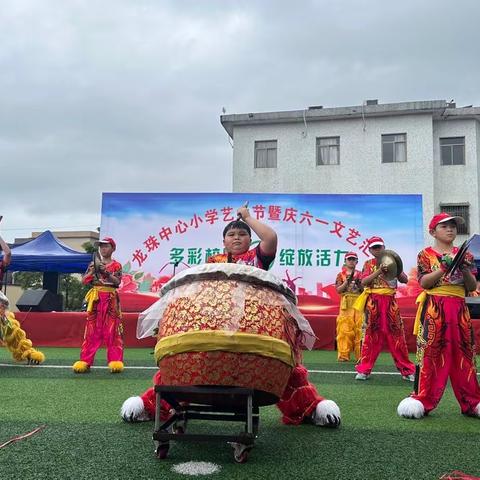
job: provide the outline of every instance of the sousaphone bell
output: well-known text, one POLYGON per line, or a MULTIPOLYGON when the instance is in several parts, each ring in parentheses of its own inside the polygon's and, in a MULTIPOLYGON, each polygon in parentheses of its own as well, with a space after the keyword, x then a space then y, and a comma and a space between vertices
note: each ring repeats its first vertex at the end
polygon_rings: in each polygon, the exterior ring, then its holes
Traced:
POLYGON ((399 255, 395 251, 391 250, 384 250, 381 257, 377 261, 379 265, 384 265, 387 271, 383 273, 384 278, 389 281, 390 281, 398 277, 403 271, 403 263, 399 255))

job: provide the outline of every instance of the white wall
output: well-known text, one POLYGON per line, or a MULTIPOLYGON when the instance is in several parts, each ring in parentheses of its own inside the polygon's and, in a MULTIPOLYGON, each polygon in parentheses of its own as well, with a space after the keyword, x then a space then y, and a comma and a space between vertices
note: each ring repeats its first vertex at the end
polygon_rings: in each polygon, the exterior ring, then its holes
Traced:
POLYGON ((434 192, 432 115, 426 114, 370 118, 365 121, 365 129, 362 119, 337 120, 307 123, 307 137, 303 138, 304 124, 261 125, 236 127, 234 133, 233 192, 327 193, 423 194, 424 214, 429 218, 434 211, 433 198, 434 192), (381 164, 381 134, 407 133, 407 163, 381 164), (340 165, 316 166, 316 137, 340 136, 340 165), (277 169, 254 169, 254 141, 277 139, 277 169))
MULTIPOLYGON (((470 203, 470 232, 479 232, 479 215, 478 206, 479 192, 478 154, 477 121, 470 119, 463 120, 435 121, 433 128, 434 160, 435 183, 434 200, 436 211, 440 211, 440 203, 470 203), (465 165, 441 165, 439 139, 443 137, 460 137, 465 136, 465 165)), ((464 240, 466 236, 459 236, 458 241, 464 240)))

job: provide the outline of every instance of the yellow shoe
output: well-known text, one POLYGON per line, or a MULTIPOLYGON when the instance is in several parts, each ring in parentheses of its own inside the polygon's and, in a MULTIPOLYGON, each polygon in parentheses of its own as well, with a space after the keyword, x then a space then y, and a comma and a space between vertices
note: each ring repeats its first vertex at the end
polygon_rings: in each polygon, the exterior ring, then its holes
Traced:
POLYGON ((88 373, 90 370, 90 366, 85 362, 80 360, 80 361, 75 362, 72 367, 74 372, 77 373, 88 373))
POLYGON ((112 361, 108 363, 108 368, 109 368, 111 373, 120 373, 124 370, 124 366, 123 362, 119 361, 112 361))

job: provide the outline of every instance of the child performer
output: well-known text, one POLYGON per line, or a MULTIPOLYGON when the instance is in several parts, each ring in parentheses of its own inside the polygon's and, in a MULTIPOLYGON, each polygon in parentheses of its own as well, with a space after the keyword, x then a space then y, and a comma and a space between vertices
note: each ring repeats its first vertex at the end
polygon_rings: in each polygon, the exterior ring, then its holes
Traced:
POLYGON ((9 301, 7 297, 0 291, 0 343, 5 344, 6 348, 11 352, 14 359, 19 362, 25 360, 30 364, 37 365, 44 362, 45 358, 44 354, 32 347, 32 342, 26 336, 25 331, 21 328, 20 324, 12 312, 8 311, 9 301))
POLYGON ((435 239, 434 246, 425 248, 418 254, 417 265, 419 282, 424 291, 417 299, 418 307, 414 330, 417 335, 417 358, 418 366, 415 392, 400 402, 397 411, 400 416, 407 418, 420 418, 426 415, 437 406, 442 396, 449 378, 462 413, 469 416, 480 417, 480 389, 476 373, 474 337, 469 311, 465 302, 465 293, 474 290, 476 286, 475 274, 476 270, 473 264, 473 256, 468 252, 458 270, 446 276, 446 270, 459 249, 452 246, 457 234, 457 226, 464 223, 463 218, 452 216, 444 212, 434 216, 429 225, 429 232, 435 239))
POLYGON ((102 261, 100 262, 97 273, 92 261, 82 279, 83 283, 92 286, 85 298, 87 305, 87 318, 83 343, 81 349, 80 360, 74 363, 73 368, 75 373, 87 373, 94 361, 95 354, 104 341, 106 345, 108 366, 112 373, 118 373, 123 371, 123 329, 118 295, 116 290, 120 285, 122 274, 122 265, 113 259, 112 255, 117 246, 115 242, 111 237, 106 237, 97 243, 102 261))
POLYGON ((357 374, 355 380, 367 380, 382 348, 385 339, 396 366, 405 380, 414 382, 415 365, 409 360, 403 325, 395 296, 397 284, 397 280, 403 283, 407 283, 408 279, 405 273, 401 272, 395 279, 388 281, 382 274, 387 270, 385 265, 377 265, 385 249, 385 245, 382 238, 375 236, 370 238, 368 242, 369 252, 375 258, 365 261, 362 272, 362 285, 366 288, 353 307, 365 313, 366 330, 363 342, 360 362, 356 367, 357 374))
POLYGON ((336 278, 336 290, 341 295, 340 310, 336 320, 338 361, 341 362, 346 362, 350 361, 350 356, 353 352, 356 361, 360 358, 360 352, 363 315, 352 307, 359 296, 362 289, 361 284, 361 272, 355 269, 358 262, 358 255, 354 252, 348 252, 345 256, 345 263, 341 271, 336 278))
MULTIPOLYGON (((239 219, 228 224, 223 231, 223 241, 226 253, 209 257, 207 263, 234 263, 250 265, 267 270, 275 257, 277 245, 277 236, 273 229, 251 217, 247 208, 242 206, 238 211, 239 219), (249 249, 251 242, 251 229, 257 234, 261 241, 255 248, 249 249)), ((340 423, 340 411, 335 402, 325 399, 319 395, 316 389, 308 380, 308 371, 301 365, 297 365, 293 370, 284 393, 277 406, 282 413, 282 421, 286 424, 312 423, 319 426, 330 427, 338 427, 340 423)), ((122 418, 127 421, 140 421, 153 419, 155 414, 155 396, 154 389, 150 388, 140 397, 131 397, 124 402, 121 411, 122 418)), ((159 370, 154 378, 155 384, 161 384, 161 373, 159 370)), ((162 411, 168 412, 169 408, 168 404, 162 404, 162 411)))

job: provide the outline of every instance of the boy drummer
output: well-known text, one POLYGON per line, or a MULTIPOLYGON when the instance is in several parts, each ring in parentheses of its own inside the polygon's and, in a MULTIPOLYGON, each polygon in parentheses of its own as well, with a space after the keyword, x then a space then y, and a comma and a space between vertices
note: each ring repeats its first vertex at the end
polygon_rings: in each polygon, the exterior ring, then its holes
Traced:
MULTIPOLYGON (((238 209, 239 219, 229 223, 223 231, 223 241, 226 253, 210 256, 206 263, 236 263, 249 265, 268 270, 275 257, 277 245, 277 235, 273 229, 250 216, 248 208, 244 206, 238 209), (260 242, 254 249, 249 249, 251 242, 251 229, 260 237, 260 242)), ((308 372, 303 365, 298 364, 293 370, 286 388, 277 406, 282 413, 282 423, 289 424, 312 423, 319 426, 330 427, 338 427, 340 423, 340 410, 334 401, 327 400, 319 395, 316 389, 308 380, 308 372)), ((127 421, 151 420, 155 414, 155 396, 154 389, 150 388, 140 397, 131 397, 124 402, 121 411, 122 418, 127 421)), ((153 379, 156 384, 161 382, 160 370, 153 379)), ((168 411, 168 405, 161 406, 168 411)))

